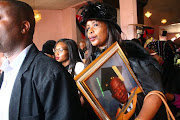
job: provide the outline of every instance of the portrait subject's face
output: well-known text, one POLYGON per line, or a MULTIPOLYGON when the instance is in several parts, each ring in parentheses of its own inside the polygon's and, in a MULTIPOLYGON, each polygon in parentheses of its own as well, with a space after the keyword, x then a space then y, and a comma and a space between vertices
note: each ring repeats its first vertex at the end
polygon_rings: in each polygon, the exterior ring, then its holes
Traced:
POLYGON ((105 23, 106 22, 94 20, 88 20, 86 24, 86 27, 88 39, 89 39, 92 45, 93 46, 102 47, 106 46, 107 36, 107 27, 105 23))
POLYGON ((113 99, 114 98, 121 103, 126 103, 128 99, 128 94, 126 88, 124 84, 118 77, 114 77, 114 79, 113 77, 110 83, 110 87, 111 89, 110 88, 112 95, 113 99))

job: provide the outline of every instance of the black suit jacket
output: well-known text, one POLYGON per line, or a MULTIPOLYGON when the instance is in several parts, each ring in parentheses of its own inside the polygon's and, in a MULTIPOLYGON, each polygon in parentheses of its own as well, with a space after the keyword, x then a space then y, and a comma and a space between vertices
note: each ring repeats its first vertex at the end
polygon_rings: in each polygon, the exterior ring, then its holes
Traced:
POLYGON ((38 51, 35 45, 33 44, 28 53, 19 71, 16 79, 14 85, 11 97, 9 109, 9 120, 68 120, 72 119, 77 120, 81 119, 81 107, 79 99, 76 85, 73 79, 69 73, 65 69, 65 68, 53 59, 48 57, 42 53, 38 51))

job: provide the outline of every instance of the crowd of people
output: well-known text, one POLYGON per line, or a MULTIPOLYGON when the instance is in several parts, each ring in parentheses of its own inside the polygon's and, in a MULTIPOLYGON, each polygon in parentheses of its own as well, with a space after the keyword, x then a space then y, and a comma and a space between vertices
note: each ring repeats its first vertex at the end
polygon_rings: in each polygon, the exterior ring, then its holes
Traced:
MULTIPOLYGON (((165 94, 168 104, 170 107, 174 115, 178 119, 180 119, 179 116, 180 118, 180 100, 179 96, 180 91, 178 86, 180 83, 180 77, 179 75, 180 71, 179 62, 178 64, 179 54, 180 56, 178 49, 179 51, 179 43, 180 39, 178 38, 173 41, 171 40, 164 41, 156 40, 152 38, 152 34, 150 34, 151 38, 147 39, 149 40, 148 42, 144 42, 144 44, 141 43, 142 40, 143 42, 142 38, 137 39, 133 39, 131 40, 137 43, 146 49, 151 56, 156 59, 156 60, 161 66, 163 70, 162 75, 162 83, 165 93, 165 94)), ((145 37, 144 39, 146 40, 145 37)))
MULTIPOLYGON (((117 13, 116 9, 109 5, 98 2, 92 2, 88 1, 86 5, 82 6, 78 11, 82 18, 79 24, 85 27, 85 34, 86 40, 80 42, 79 47, 74 40, 68 38, 64 38, 57 40, 49 40, 44 43, 42 47, 42 51, 39 51, 33 41, 33 37, 35 26, 35 21, 32 7, 24 2, 13 0, 2 0, 0 3, 1 12, 0 27, 1 32, 0 37, 0 51, 4 56, 5 58, 0 68, 1 72, 0 83, 0 120, 75 120, 96 120, 100 119, 94 110, 76 85, 76 83, 73 78, 77 76, 86 67, 98 57, 115 42, 119 44, 127 58, 133 71, 141 85, 144 92, 141 96, 140 104, 131 102, 132 106, 139 106, 130 108, 126 111, 136 111, 130 114, 123 113, 131 120, 163 120, 167 119, 165 109, 160 98, 156 95, 151 95, 143 102, 144 97, 149 93, 156 90, 161 92, 166 95, 169 105, 177 119, 180 115, 178 117, 180 106, 180 92, 178 87, 179 66, 173 62, 177 53, 175 50, 174 44, 166 42, 161 44, 167 48, 159 48, 160 42, 151 42, 144 46, 146 42, 139 39, 127 40, 123 40, 121 37, 122 32, 120 27, 117 23, 117 13), (164 51, 157 51, 161 49, 164 51)), ((110 81, 110 92, 112 93, 112 97, 123 105, 127 103, 128 97, 132 92, 128 93, 124 84, 117 76, 110 81)), ((178 39, 175 44, 179 48, 178 39)), ((117 115, 120 111, 120 107, 117 112, 117 115)), ((138 98, 139 94, 135 97, 138 98)))

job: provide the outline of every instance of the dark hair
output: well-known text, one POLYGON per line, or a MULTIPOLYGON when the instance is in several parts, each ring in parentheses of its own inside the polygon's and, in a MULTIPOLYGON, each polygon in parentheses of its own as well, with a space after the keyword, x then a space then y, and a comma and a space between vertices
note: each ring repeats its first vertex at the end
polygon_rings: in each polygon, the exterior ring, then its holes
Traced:
POLYGON ((71 39, 69 39, 63 38, 65 39, 61 39, 57 41, 54 47, 54 49, 59 42, 64 42, 68 47, 69 60, 70 60, 69 68, 72 69, 72 74, 74 74, 74 69, 77 62, 82 62, 82 60, 80 58, 77 45, 75 41, 71 39))
POLYGON ((2 1, 6 1, 10 3, 10 10, 11 8, 10 13, 11 13, 13 17, 20 21, 25 21, 25 20, 29 22, 30 23, 30 27, 29 34, 32 40, 33 37, 35 25, 35 21, 34 14, 32 7, 26 3, 21 1, 11 0, 4 0, 2 1))
POLYGON ((49 41, 45 41, 47 42, 43 44, 42 51, 44 53, 51 54, 49 55, 54 55, 53 49, 56 43, 56 41, 54 40, 47 40, 49 41))

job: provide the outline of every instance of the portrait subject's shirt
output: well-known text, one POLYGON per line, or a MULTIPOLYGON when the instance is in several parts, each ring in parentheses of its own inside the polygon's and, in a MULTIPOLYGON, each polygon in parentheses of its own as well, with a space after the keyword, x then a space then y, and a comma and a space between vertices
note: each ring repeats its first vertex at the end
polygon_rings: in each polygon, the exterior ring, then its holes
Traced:
POLYGON ((20 68, 29 50, 32 45, 32 44, 28 46, 10 63, 11 62, 7 59, 2 63, 1 70, 5 71, 4 72, 4 76, 2 84, 0 90, 0 120, 9 120, 9 107, 11 95, 14 84, 16 78, 20 68))
MULTIPOLYGON (((132 102, 131 102, 127 109, 127 113, 128 112, 133 108, 133 106, 132 102)), ((125 104, 119 103, 120 105, 121 110, 122 108, 124 105, 125 104)), ((128 93, 128 99, 130 97, 130 93, 128 93)))

